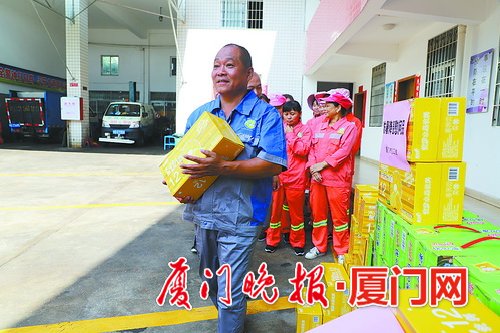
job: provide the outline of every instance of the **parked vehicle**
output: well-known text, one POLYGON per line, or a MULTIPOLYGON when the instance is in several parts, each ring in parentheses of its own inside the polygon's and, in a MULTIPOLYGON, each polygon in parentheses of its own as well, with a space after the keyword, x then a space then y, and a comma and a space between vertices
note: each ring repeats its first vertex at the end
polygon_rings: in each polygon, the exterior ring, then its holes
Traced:
POLYGON ((107 108, 104 114, 102 122, 100 142, 107 143, 118 143, 143 145, 145 141, 151 139, 154 133, 154 111, 153 106, 137 102, 111 102, 107 108))
POLYGON ((61 112, 60 99, 65 95, 61 93, 45 91, 47 92, 17 92, 15 97, 5 98, 7 115, 10 131, 15 135, 26 137, 45 138, 51 138, 57 140, 62 139, 66 124, 61 118, 61 112))

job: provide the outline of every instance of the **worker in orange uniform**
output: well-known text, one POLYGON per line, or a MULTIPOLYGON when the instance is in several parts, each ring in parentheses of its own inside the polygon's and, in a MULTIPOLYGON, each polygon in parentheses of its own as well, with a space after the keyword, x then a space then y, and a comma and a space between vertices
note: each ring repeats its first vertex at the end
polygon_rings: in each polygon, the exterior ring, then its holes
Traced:
POLYGON ((311 175, 311 186, 310 201, 313 218, 313 224, 312 239, 315 246, 305 255, 305 259, 313 259, 327 254, 327 227, 328 211, 330 211, 334 228, 333 233, 333 249, 337 256, 337 262, 343 263, 345 254, 349 247, 349 236, 348 211, 350 204, 350 194, 352 186, 352 151, 358 136, 355 124, 346 119, 347 112, 352 106, 352 101, 340 93, 335 93, 319 99, 326 111, 325 115, 313 129, 311 146, 307 166, 311 175))
POLYGON ((280 185, 273 194, 273 206, 278 207, 283 206, 282 210, 277 209, 273 210, 270 221, 270 226, 267 230, 265 252, 274 253, 281 240, 281 235, 283 230, 282 223, 287 220, 290 222, 289 242, 297 256, 304 256, 305 238, 304 210, 305 190, 308 185, 308 177, 306 173, 306 164, 307 164, 311 138, 311 130, 305 125, 301 121, 302 110, 300 104, 296 101, 288 101, 283 106, 283 119, 286 138, 288 165, 287 171, 283 172, 278 176, 280 185))

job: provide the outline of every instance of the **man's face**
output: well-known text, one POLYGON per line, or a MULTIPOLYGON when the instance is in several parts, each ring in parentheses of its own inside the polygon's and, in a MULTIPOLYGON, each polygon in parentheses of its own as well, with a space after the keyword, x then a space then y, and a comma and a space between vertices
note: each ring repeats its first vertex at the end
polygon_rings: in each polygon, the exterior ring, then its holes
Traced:
POLYGON ((245 68, 240 58, 240 51, 237 47, 229 46, 221 49, 217 54, 214 60, 214 64, 212 72, 212 80, 215 91, 222 96, 227 96, 236 95, 246 92, 249 77, 254 71, 250 68, 245 68))
POLYGON ((248 83, 247 88, 247 90, 254 90, 254 91, 259 98, 262 94, 262 88, 260 76, 256 73, 254 72, 252 77, 248 83))

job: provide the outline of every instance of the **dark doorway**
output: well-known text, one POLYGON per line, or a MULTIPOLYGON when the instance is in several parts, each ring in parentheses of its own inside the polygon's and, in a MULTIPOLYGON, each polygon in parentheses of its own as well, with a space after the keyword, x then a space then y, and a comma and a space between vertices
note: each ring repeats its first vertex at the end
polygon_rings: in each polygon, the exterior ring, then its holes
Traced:
POLYGON ((317 91, 327 91, 331 89, 342 88, 348 89, 350 93, 351 99, 353 95, 353 83, 345 82, 334 82, 318 81, 317 84, 317 91))

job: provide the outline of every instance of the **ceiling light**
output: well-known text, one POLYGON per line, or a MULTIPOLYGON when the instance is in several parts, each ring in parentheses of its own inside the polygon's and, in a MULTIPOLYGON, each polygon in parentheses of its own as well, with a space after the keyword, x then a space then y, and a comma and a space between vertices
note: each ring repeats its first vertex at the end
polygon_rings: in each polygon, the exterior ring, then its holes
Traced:
POLYGON ((383 24, 383 26, 382 26, 384 30, 388 30, 386 31, 393 30, 396 26, 396 24, 394 23, 385 23, 387 24, 383 24))

